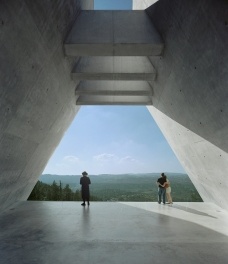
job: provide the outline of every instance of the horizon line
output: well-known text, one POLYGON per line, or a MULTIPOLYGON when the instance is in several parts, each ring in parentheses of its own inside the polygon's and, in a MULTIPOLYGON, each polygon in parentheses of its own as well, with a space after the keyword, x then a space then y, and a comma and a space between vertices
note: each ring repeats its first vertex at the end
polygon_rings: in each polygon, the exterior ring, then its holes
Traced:
MULTIPOLYGON (((120 173, 116 174, 114 173, 110 173, 94 174, 87 174, 91 176, 108 175, 130 175, 147 174, 161 174, 161 172, 147 172, 143 173, 144 172, 140 173, 120 173)), ((83 174, 58 174, 44 173, 46 174, 42 174, 39 176, 47 175, 64 176, 80 176, 83 174)), ((166 174, 184 174, 188 175, 187 174, 186 172, 163 172, 166 174)))

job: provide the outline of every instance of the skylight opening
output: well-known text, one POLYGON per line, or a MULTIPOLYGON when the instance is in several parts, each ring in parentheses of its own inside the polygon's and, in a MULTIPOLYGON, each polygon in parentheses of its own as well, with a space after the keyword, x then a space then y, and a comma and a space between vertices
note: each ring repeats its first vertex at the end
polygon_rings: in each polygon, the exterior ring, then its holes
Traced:
POLYGON ((132 1, 133 0, 94 0, 94 10, 132 10, 132 5, 133 7, 132 1))

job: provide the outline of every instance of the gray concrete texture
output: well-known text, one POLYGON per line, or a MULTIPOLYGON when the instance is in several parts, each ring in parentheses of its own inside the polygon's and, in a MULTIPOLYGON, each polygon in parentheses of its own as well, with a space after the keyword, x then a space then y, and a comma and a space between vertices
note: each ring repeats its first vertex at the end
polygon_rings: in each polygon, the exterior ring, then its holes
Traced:
POLYGON ((97 56, 95 57, 81 57, 80 61, 76 65, 71 75, 73 80, 134 80, 138 80, 151 81, 155 80, 156 76, 156 72, 148 57, 140 57, 134 56, 136 57, 126 56, 128 57, 122 56, 121 57, 115 56, 97 56))
POLYGON ((166 44, 163 56, 158 59, 153 58, 152 62, 158 72, 158 76, 153 85, 154 89, 154 106, 161 111, 176 121, 217 146, 228 153, 228 124, 227 120, 228 114, 228 91, 227 87, 228 79, 228 52, 225 51, 228 44, 227 23, 228 12, 227 1, 222 0, 216 1, 182 1, 177 0, 170 2, 164 0, 160 0, 147 10, 153 22, 160 33, 166 44))
POLYGON ((29 1, 21 0, 15 1, 1 0, 0 5, 0 122, 0 205, 2 209, 20 200, 26 200, 52 154, 74 117, 79 107, 75 107, 75 83, 70 79, 70 74, 74 60, 65 58, 62 44, 80 11, 80 2, 72 0, 66 1, 29 1))
POLYGON ((133 95, 138 96, 145 95, 152 96, 153 92, 153 90, 149 82, 141 81, 81 81, 76 88, 75 93, 78 95, 88 94, 101 95, 126 95, 130 96, 133 95))
POLYGON ((227 1, 220 0, 216 1, 169 1, 161 0, 146 10, 164 40, 165 46, 163 56, 158 59, 150 58, 157 71, 157 78, 153 85, 153 107, 148 107, 153 116, 188 174, 205 201, 211 201, 224 208, 228 209, 226 194, 228 186, 227 180, 228 170, 228 91, 227 87, 228 79, 228 54, 227 50, 228 42, 227 26, 228 10, 227 1))
POLYGON ((75 94, 77 95, 76 104, 79 105, 137 105, 152 105, 151 93, 145 93, 144 87, 151 86, 151 81, 156 80, 156 72, 149 58, 143 55, 157 55, 161 54, 164 45, 160 36, 153 25, 145 11, 83 11, 79 16, 64 44, 66 56, 71 57, 78 54, 81 56, 74 68, 71 74, 72 79, 76 81, 96 81, 95 87, 99 81, 100 88, 90 89, 94 85, 90 83, 90 87, 85 88, 85 83, 88 85, 88 82, 80 82, 80 89, 76 88, 75 94), (131 87, 126 90, 127 85, 132 84, 132 80, 137 81, 130 93, 131 87), (135 90, 139 83, 138 81, 144 81, 142 89, 135 90), (115 81, 126 81, 123 86, 123 82, 112 82, 115 81), (160 51, 156 52, 159 46, 160 51), (107 92, 105 94, 105 84, 107 92), (93 91, 98 91, 97 95, 93 91), (133 55, 140 55, 142 56, 131 56, 133 55), (120 87, 116 88, 119 83, 120 87), (86 55, 94 55, 92 56, 84 56, 86 55), (112 84, 115 83, 115 88, 112 84), (84 87, 85 92, 82 91, 84 87), (108 54, 113 56, 107 56, 108 54))
POLYGON ((228 157, 227 153, 206 140, 167 116, 152 106, 148 106, 148 109, 164 135, 175 154, 198 191, 205 202, 213 202, 223 208, 227 208, 227 200, 226 196, 227 189, 227 185, 228 157))
POLYGON ((142 95, 138 96, 131 93, 131 95, 118 95, 120 94, 114 95, 90 95, 92 94, 86 95, 82 95, 79 97, 78 98, 76 102, 77 105, 152 105, 152 101, 151 96, 142 95))
POLYGON ((0 216, 0 248, 1 264, 48 264, 52 263, 61 264, 79 263, 84 264, 104 264, 108 263, 113 264, 161 264, 165 263, 176 264, 215 264, 226 264, 228 257, 228 231, 227 226, 228 214, 218 207, 205 203, 176 203, 171 206, 154 203, 128 203, 92 202, 90 207, 82 207, 79 202, 30 202, 22 202, 17 208, 12 208, 0 216))
POLYGON ((67 56, 138 56, 161 55, 164 45, 162 40, 147 15, 144 11, 82 11, 65 42, 65 52, 67 56))

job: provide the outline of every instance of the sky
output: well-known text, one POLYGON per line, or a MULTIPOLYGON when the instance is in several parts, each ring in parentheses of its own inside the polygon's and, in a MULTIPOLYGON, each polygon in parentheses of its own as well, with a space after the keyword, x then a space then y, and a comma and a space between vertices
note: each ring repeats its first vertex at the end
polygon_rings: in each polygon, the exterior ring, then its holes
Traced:
POLYGON ((101 10, 131 10, 132 8, 132 0, 94 0, 94 9, 101 10))
POLYGON ((185 172, 150 114, 148 110, 145 106, 82 106, 52 157, 44 170, 44 174, 75 175, 79 175, 85 170, 90 174, 96 175, 101 174, 144 173, 157 172, 185 172))
MULTIPOLYGON (((82 106, 47 165, 43 173, 44 174, 73 175, 79 175, 86 170, 90 175, 107 174, 140 173, 167 172, 175 172, 186 173, 183 169, 149 112, 145 106, 82 106)), ((95 0, 94 5, 96 9, 120 9, 124 10, 132 8, 132 0, 95 0)))

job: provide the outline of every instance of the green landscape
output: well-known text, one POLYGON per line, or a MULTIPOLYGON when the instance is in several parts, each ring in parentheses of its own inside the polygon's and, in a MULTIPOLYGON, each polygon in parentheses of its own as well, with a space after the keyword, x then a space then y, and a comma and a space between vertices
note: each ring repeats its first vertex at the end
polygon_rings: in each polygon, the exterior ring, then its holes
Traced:
MULTIPOLYGON (((157 201, 157 187, 156 182, 160 175, 159 173, 143 173, 141 174, 121 174, 115 175, 111 174, 93 175, 89 175, 91 182, 90 191, 91 197, 91 201, 131 201, 146 202, 150 201, 153 202, 157 201)), ((56 201, 81 201, 80 188, 80 184, 79 184, 81 175, 55 175, 45 174, 40 176, 39 181, 38 181, 28 199, 29 200, 56 201)), ((203 202, 199 194, 189 178, 188 175, 179 173, 166 173, 171 183, 173 202, 203 202)))

